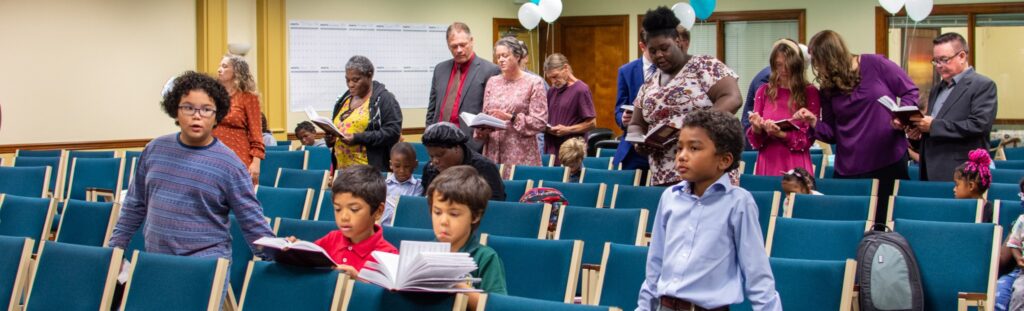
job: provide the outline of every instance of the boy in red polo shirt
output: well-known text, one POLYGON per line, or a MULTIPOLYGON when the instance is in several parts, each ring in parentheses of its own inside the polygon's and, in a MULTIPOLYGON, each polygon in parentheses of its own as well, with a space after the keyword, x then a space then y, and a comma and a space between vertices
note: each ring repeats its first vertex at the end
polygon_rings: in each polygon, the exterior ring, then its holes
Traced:
POLYGON ((367 262, 375 262, 371 254, 374 250, 397 254, 398 250, 383 238, 382 229, 376 222, 383 214, 387 189, 383 176, 373 167, 365 165, 356 165, 342 169, 332 185, 332 197, 335 219, 338 229, 330 232, 314 243, 325 249, 335 262, 340 263, 336 269, 354 278, 367 262))

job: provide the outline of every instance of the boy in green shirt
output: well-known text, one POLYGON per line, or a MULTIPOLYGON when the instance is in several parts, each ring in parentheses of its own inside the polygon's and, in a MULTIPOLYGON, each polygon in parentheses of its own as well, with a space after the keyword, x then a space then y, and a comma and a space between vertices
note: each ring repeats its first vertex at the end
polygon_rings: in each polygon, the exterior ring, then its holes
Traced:
MULTIPOLYGON (((479 266, 471 275, 481 279, 480 288, 487 293, 507 294, 505 274, 502 262, 493 248, 479 244, 479 236, 476 232, 487 206, 488 201, 491 196, 491 188, 472 166, 461 165, 444 170, 430 185, 426 192, 431 214, 434 233, 438 241, 451 243, 451 251, 469 253, 479 266)), ((480 295, 476 293, 469 293, 469 309, 475 309, 480 295)), ((469 284, 464 285, 467 289, 469 284)))

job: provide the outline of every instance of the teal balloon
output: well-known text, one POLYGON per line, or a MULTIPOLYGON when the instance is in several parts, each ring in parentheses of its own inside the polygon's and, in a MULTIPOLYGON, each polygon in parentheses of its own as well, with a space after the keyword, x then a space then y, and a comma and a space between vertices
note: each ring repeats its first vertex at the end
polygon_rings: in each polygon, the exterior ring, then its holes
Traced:
POLYGON ((535 4, 539 5, 540 0, 531 0, 529 1, 535 4))
POLYGON ((712 14, 715 8, 716 4, 716 0, 691 0, 690 5, 693 7, 696 17, 701 20, 705 20, 709 18, 712 14))

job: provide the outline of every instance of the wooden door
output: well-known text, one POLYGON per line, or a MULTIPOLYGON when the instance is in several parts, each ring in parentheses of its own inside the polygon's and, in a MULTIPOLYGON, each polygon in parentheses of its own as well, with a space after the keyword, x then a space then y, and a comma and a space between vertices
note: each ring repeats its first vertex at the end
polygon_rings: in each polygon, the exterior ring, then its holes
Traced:
POLYGON ((562 53, 567 57, 576 77, 585 82, 591 89, 597 115, 597 127, 611 129, 619 136, 622 132, 615 121, 615 104, 617 96, 617 82, 618 68, 629 62, 629 15, 617 15, 613 16, 575 16, 561 17, 547 29, 552 32, 553 50, 543 50, 545 56, 554 52, 562 53))

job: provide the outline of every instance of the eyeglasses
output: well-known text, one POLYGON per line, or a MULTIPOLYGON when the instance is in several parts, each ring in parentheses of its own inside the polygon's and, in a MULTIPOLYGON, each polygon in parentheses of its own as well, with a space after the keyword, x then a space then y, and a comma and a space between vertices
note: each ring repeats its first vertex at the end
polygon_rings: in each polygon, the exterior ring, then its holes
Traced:
POLYGON ((194 115, 197 113, 202 117, 211 117, 218 110, 207 107, 197 108, 192 106, 186 105, 182 105, 178 107, 181 112, 185 113, 185 115, 190 116, 194 115))
POLYGON ((959 56, 961 52, 965 51, 961 50, 956 52, 951 56, 946 57, 942 57, 935 59, 934 57, 931 63, 934 66, 942 65, 946 65, 952 60, 958 56, 959 56))

